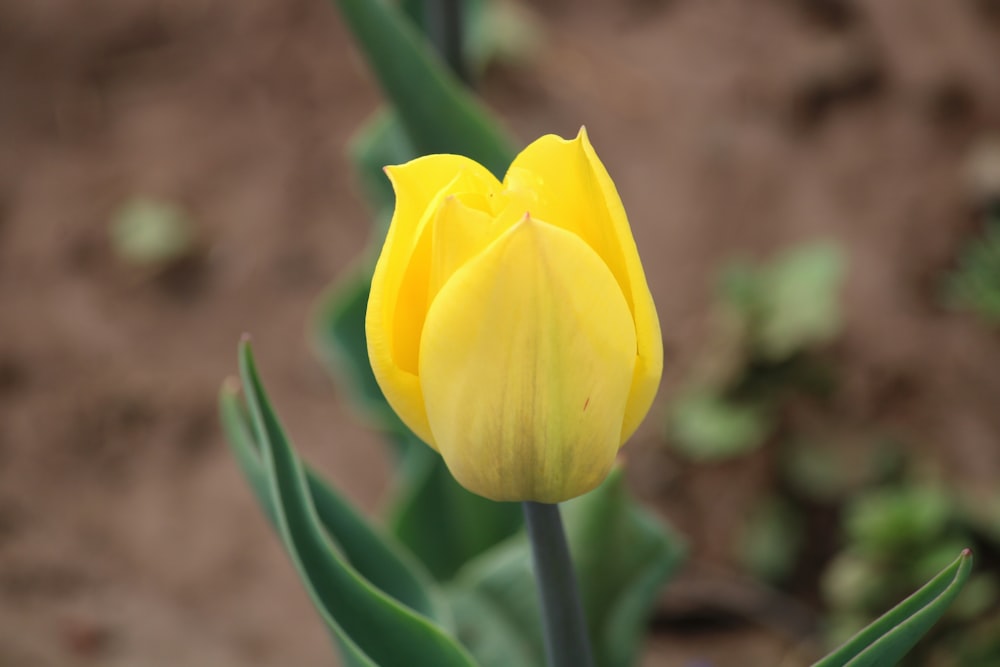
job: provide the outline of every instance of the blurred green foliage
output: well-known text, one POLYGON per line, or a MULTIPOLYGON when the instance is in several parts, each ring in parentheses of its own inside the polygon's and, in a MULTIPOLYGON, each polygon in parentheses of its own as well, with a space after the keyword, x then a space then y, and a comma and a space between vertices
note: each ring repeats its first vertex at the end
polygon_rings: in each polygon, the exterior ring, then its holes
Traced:
POLYGON ((947 277, 945 285, 945 299, 952 307, 971 312, 990 325, 995 326, 1000 324, 1000 212, 995 212, 987 221, 985 227, 980 236, 969 241, 961 251, 955 270, 947 277))
MULTIPOLYGON (((1000 498, 967 500, 962 492, 934 474, 919 453, 883 435, 878 424, 829 429, 838 377, 826 353, 841 331, 839 300, 847 262, 835 245, 818 243, 795 247, 762 264, 733 263, 721 271, 715 314, 702 356, 670 407, 668 441, 682 456, 698 464, 744 457, 766 445, 774 483, 749 511, 744 528, 732 543, 740 563, 755 576, 780 588, 795 586, 800 594, 804 575, 820 578, 816 592, 827 608, 826 633, 831 646, 847 639, 888 606, 925 581, 964 548, 974 546, 988 560, 1000 557, 1000 498), (814 416, 804 422, 788 418, 791 405, 814 416), (805 555, 819 563, 804 563, 805 555)), ((1000 644, 989 630, 1000 627, 996 569, 975 574, 926 643, 902 663, 916 667, 984 667, 1000 663, 1000 644)), ((972 309, 988 321, 1000 321, 1000 224, 995 223, 966 249, 958 271, 949 279, 951 301, 972 309)))
POLYGON ((741 320, 745 333, 744 345, 751 360, 761 359, 773 362, 781 362, 803 351, 830 341, 839 333, 841 320, 839 304, 840 289, 846 263, 842 251, 833 243, 817 242, 794 247, 761 266, 735 262, 724 271, 721 283, 721 292, 724 303, 741 320))
MULTIPOLYGON (((842 518, 842 545, 825 568, 821 582, 822 595, 830 609, 828 635, 831 642, 836 642, 857 631, 889 601, 896 598, 949 560, 957 550, 973 545, 987 563, 1000 547, 1000 543, 990 540, 980 527, 968 520, 959 491, 939 482, 929 483, 909 475, 899 482, 887 485, 873 485, 850 498, 841 498, 842 518)), ((997 573, 989 570, 975 573, 926 644, 903 664, 922 667, 982 667, 1000 663, 1000 646, 985 628, 996 628, 1000 622, 997 573)))
POLYGON ((670 444, 694 461, 716 461, 743 454, 763 444, 774 431, 780 401, 791 392, 823 392, 827 387, 826 371, 811 353, 834 338, 840 329, 839 297, 845 262, 842 252, 834 244, 818 242, 791 249, 764 264, 734 263, 724 269, 719 283, 714 325, 703 363, 673 403, 668 424, 670 444))
POLYGON ((671 437, 675 447, 692 460, 701 461, 721 460, 744 453, 762 443, 769 433, 772 422, 768 406, 762 401, 743 401, 708 391, 700 392, 691 391, 677 398, 672 407, 671 437))
MULTIPOLYGON (((464 0, 462 7, 463 31, 462 50, 467 68, 476 79, 492 64, 525 66, 536 58, 544 43, 544 34, 541 24, 527 6, 508 0, 464 0)), ((427 3, 423 0, 401 0, 401 7, 410 19, 425 32, 427 28, 427 3)))

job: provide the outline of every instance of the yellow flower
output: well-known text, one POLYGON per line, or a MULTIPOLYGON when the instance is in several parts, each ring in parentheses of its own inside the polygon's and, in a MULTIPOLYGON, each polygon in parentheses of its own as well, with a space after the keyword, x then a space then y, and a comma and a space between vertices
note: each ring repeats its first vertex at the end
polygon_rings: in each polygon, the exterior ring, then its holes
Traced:
POLYGON ((417 435, 441 454, 455 478, 469 490, 493 500, 559 502, 592 490, 606 477, 620 447, 644 418, 656 393, 662 369, 662 345, 658 320, 623 206, 611 180, 583 130, 571 141, 549 134, 530 144, 514 161, 501 184, 477 162, 456 155, 430 155, 386 170, 396 193, 396 209, 374 274, 366 321, 369 355, 374 373, 390 405, 417 435))

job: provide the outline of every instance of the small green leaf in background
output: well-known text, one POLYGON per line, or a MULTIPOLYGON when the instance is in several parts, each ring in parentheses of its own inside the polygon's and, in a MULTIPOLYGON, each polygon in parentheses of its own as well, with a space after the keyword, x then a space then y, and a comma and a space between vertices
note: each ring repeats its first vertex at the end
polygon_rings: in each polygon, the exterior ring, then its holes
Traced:
POLYGON ((995 215, 987 221, 985 228, 980 236, 969 241, 962 250, 955 270, 948 276, 945 286, 945 299, 952 307, 974 313, 990 326, 1000 325, 1000 215, 995 215))
POLYGON ((125 202, 113 216, 110 227, 110 238, 112 247, 116 255, 129 264, 141 267, 161 267, 183 258, 193 251, 195 243, 194 225, 185 211, 173 203, 144 197, 138 197, 125 202))
POLYGON ((466 44, 467 60, 476 74, 481 74, 491 62, 522 67, 534 62, 540 54, 545 38, 541 23, 529 10, 527 6, 510 0, 474 0, 470 5, 466 44))
POLYGON ((830 341, 840 330, 839 294, 845 267, 843 252, 834 243, 816 242, 789 249, 770 262, 757 267, 736 262, 724 271, 721 283, 721 292, 726 302, 748 322, 749 345, 752 355, 772 361, 781 361, 802 350, 830 341))
POLYGON ((791 574, 802 545, 802 518, 791 504, 778 497, 771 497, 759 502, 749 515, 739 547, 739 557, 750 572, 764 581, 775 582, 781 581, 791 574))
POLYGON ((969 576, 972 565, 971 551, 965 550, 954 562, 922 588, 860 632, 834 652, 813 665, 813 667, 890 667, 898 662, 936 622, 958 595, 969 576))
POLYGON ((848 507, 845 525, 849 540, 864 552, 881 553, 895 549, 914 547, 927 547, 940 537, 951 514, 951 500, 941 489, 916 486, 902 486, 894 488, 882 488, 860 496, 848 507))
POLYGON ((786 399, 794 393, 819 397, 830 393, 834 378, 820 358, 810 354, 816 346, 830 342, 840 329, 839 294, 844 262, 840 249, 828 243, 813 243, 790 249, 774 260, 761 266, 738 261, 726 266, 719 279, 719 301, 715 304, 713 324, 698 363, 670 408, 668 422, 669 443, 693 462, 715 462, 739 456, 758 448, 776 432, 786 399))
MULTIPOLYGON (((564 520, 598 667, 629 667, 634 664, 646 629, 647 617, 662 585, 683 559, 684 548, 680 538, 628 497, 621 469, 615 470, 599 489, 563 505, 564 520)), ((467 564, 449 587, 459 633, 483 667, 543 667, 545 663, 539 609, 533 581, 530 548, 522 534, 467 564)))
POLYGON ((820 585, 826 601, 839 612, 832 617, 846 616, 857 620, 853 625, 842 621, 838 623, 841 630, 833 639, 843 639, 843 629, 849 630, 849 634, 853 634, 864 625, 863 611, 882 601, 888 592, 889 583, 881 567, 870 558, 853 550, 845 550, 834 557, 822 574, 820 585))
MULTIPOLYGON (((544 42, 544 32, 539 20, 528 7, 510 0, 465 0, 462 7, 463 29, 463 51, 468 70, 478 79, 491 63, 518 66, 526 66, 537 58, 544 42)), ((425 30, 426 18, 426 4, 424 0, 402 0, 400 5, 413 24, 425 30)))
POLYGON ((796 494, 824 504, 847 501, 873 486, 886 484, 902 475, 904 464, 904 457, 898 443, 890 439, 875 437, 864 437, 857 441, 840 439, 835 435, 825 435, 810 434, 792 437, 783 443, 780 453, 781 473, 796 494))
POLYGON ((772 359, 782 359, 803 348, 828 342, 840 331, 839 289, 844 273, 844 258, 837 246, 825 243, 817 243, 794 249, 781 256, 770 266, 765 279, 765 312, 760 333, 760 344, 765 357, 772 359))
POLYGON ((689 459, 699 462, 719 461, 746 453, 760 445, 770 432, 772 419, 768 410, 761 404, 750 402, 740 403, 712 393, 700 391, 692 391, 677 398, 671 409, 669 424, 671 443, 689 459))
MULTIPOLYGON (((253 433, 260 448, 260 457, 268 484, 273 512, 283 541, 315 605, 340 646, 344 658, 350 665, 388 667, 473 667, 474 663, 466 651, 426 617, 415 612, 375 586, 348 563, 346 545, 361 546, 356 558, 367 559, 367 550, 380 547, 372 531, 344 513, 350 507, 336 500, 327 509, 330 522, 344 520, 335 532, 350 538, 351 542, 335 543, 324 527, 304 468, 292 449, 261 385, 248 343, 242 343, 240 350, 240 371, 253 433)), ((231 410, 228 419, 235 422, 240 412, 231 410)), ((235 429, 235 436, 245 435, 245 429, 235 429)))

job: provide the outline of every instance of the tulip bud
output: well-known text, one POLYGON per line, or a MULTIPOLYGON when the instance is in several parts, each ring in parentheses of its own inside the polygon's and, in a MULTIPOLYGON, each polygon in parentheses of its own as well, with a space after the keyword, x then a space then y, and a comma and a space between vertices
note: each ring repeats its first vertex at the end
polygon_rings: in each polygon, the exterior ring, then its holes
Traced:
POLYGON ((396 193, 396 208, 373 278, 366 321, 369 355, 374 373, 390 405, 418 436, 441 454, 456 479, 470 491, 495 500, 557 503, 593 490, 606 476, 620 447, 644 418, 656 393, 662 369, 662 344, 657 316, 622 204, 610 178, 583 130, 571 141, 549 134, 532 143, 515 159, 501 184, 477 162, 456 155, 430 155, 386 170, 396 193))

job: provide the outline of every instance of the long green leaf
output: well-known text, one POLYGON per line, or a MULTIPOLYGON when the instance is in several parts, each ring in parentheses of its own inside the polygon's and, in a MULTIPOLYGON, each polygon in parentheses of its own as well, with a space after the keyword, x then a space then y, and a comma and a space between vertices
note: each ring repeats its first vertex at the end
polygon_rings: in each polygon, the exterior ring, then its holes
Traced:
POLYGON ((267 475, 280 534, 317 608, 331 630, 344 644, 354 647, 373 664, 383 667, 473 667, 474 663, 469 655, 437 626, 372 585, 355 571, 330 541, 324 530, 312 498, 304 468, 293 452, 264 391, 255 367, 249 344, 245 341, 240 348, 240 367, 244 392, 267 475))
MULTIPOLYGON (((372 584, 409 607, 448 627, 452 626, 452 620, 441 602, 441 593, 422 566, 398 544, 371 525, 364 516, 308 466, 304 466, 310 492, 318 515, 328 535, 353 567, 372 584)), ((273 525, 277 526, 274 503, 270 493, 269 480, 260 459, 260 448, 249 422, 250 418, 238 394, 238 382, 233 380, 225 382, 220 393, 220 414, 230 446, 259 503, 273 525)))
POLYGON ((222 427, 231 451, 236 459, 259 505, 272 525, 277 528, 278 522, 270 489, 270 481, 261 463, 259 450, 246 408, 239 395, 239 381, 231 376, 224 381, 219 394, 219 411, 222 427))
POLYGON ((501 179, 513 157, 513 143, 484 109, 462 86, 425 44, 416 28, 400 9, 381 0, 336 0, 336 3, 374 72, 386 97, 390 100, 418 154, 452 153, 465 155, 481 163, 501 179))
MULTIPOLYGON (((262 467, 251 426, 246 421, 250 418, 238 396, 239 384, 235 379, 227 379, 220 392, 220 410, 222 423, 232 450, 259 503, 270 521, 276 528, 279 524, 274 501, 270 490, 270 479, 262 467)), ((337 624, 328 622, 327 627, 339 648, 346 667, 378 667, 337 624)))
POLYGON ((958 594, 968 577, 972 567, 972 552, 966 549, 956 560, 922 588, 861 631, 836 651, 813 665, 813 667, 890 667, 896 664, 939 619, 958 594))

